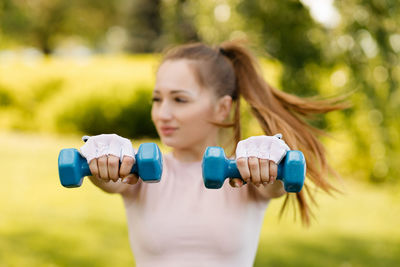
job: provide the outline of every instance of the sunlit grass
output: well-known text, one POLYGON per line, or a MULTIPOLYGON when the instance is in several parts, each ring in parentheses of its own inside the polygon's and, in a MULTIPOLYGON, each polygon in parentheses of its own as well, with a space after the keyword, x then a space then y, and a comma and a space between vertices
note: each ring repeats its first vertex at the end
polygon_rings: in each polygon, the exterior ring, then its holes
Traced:
MULTIPOLYGON (((135 263, 130 250, 123 206, 120 196, 103 193, 88 181, 84 181, 83 187, 75 189, 65 189, 59 183, 57 164, 59 150, 63 148, 81 146, 80 136, 64 136, 11 133, 0 133, 1 188, 0 192, 0 266, 131 266, 135 263)), ((347 181, 344 195, 337 195, 336 199, 322 194, 318 196, 320 208, 315 210, 315 214, 318 219, 310 229, 303 228, 299 222, 293 223, 290 213, 278 222, 279 209, 283 199, 273 200, 268 209, 263 227, 255 266, 394 266, 400 263, 400 196, 398 188, 383 187, 379 188, 347 181)), ((134 145, 136 148, 142 140, 135 140, 134 145)))

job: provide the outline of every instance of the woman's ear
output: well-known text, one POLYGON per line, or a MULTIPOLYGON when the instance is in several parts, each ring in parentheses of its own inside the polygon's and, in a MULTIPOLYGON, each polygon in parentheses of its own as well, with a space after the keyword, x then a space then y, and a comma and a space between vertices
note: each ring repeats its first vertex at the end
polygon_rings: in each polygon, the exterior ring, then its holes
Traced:
POLYGON ((232 97, 228 95, 226 95, 218 99, 217 104, 215 110, 216 117, 217 121, 223 122, 228 116, 229 116, 232 105, 232 97))

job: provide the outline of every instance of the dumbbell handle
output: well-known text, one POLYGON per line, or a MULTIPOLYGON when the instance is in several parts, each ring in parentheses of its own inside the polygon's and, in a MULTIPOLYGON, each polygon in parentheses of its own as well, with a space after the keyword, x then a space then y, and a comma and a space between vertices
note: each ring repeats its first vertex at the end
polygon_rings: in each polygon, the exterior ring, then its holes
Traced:
MULTIPOLYGON (((242 178, 240 173, 238 169, 236 160, 228 160, 227 169, 226 171, 227 177, 233 178, 237 178, 241 179, 244 183, 246 183, 242 178)), ((277 177, 276 179, 281 180, 282 180, 282 168, 283 164, 279 164, 278 166, 277 177)))
MULTIPOLYGON (((81 168, 83 177, 84 176, 91 176, 92 174, 90 170, 89 165, 87 162, 87 161, 83 156, 79 155, 79 159, 81 163, 81 168)), ((132 168, 130 172, 131 173, 138 175, 137 163, 137 159, 138 155, 136 153, 135 155, 135 163, 132 168)), ((79 153, 77 149, 71 149, 69 150, 76 150, 74 151, 70 151, 73 153, 79 153)), ((121 162, 119 160, 119 167, 121 166, 121 162)), ((64 149, 67 150, 69 149, 64 149)))
MULTIPOLYGON (((277 180, 285 181, 284 187, 287 192, 300 192, 301 189, 304 183, 305 174, 306 170, 306 164, 304 156, 302 152, 295 150, 290 150, 278 165, 277 176, 277 180)), ((227 163, 226 176, 232 178, 242 178, 238 170, 236 160, 231 160, 227 159, 227 163)))

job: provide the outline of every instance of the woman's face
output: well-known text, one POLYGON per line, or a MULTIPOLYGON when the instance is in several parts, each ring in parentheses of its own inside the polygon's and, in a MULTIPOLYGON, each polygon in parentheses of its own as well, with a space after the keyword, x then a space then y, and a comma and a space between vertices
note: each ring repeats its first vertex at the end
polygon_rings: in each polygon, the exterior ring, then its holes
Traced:
POLYGON ((184 59, 177 60, 168 60, 161 64, 157 72, 155 88, 153 92, 152 118, 162 142, 168 146, 175 148, 189 148, 210 141, 210 137, 216 139, 217 127, 206 120, 218 120, 222 121, 226 115, 226 111, 216 108, 219 104, 213 92, 210 88, 202 88, 198 82, 192 68, 189 64, 194 63, 184 59))

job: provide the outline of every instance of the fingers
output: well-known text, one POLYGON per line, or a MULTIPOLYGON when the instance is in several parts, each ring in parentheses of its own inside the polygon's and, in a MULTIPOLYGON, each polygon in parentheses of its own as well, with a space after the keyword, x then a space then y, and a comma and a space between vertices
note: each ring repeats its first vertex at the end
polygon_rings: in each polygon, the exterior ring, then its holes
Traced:
POLYGON ((99 178, 97 177, 99 177, 99 173, 97 159, 95 158, 90 161, 89 168, 91 172, 92 176, 99 178))
POLYGON ((138 176, 130 173, 135 162, 135 159, 132 157, 128 156, 124 156, 121 165, 119 174, 121 178, 122 176, 122 181, 123 183, 132 184, 132 185, 137 183, 138 181, 138 176))
POLYGON ((120 167, 119 162, 119 157, 112 155, 106 156, 106 155, 96 159, 96 158, 91 161, 89 165, 92 175, 106 182, 112 181, 117 182, 121 176, 123 182, 129 184, 137 184, 139 177, 136 175, 130 173, 135 162, 135 159, 129 156, 124 156, 124 157, 120 167))
POLYGON ((248 160, 249 167, 250 171, 251 179, 252 183, 256 185, 257 187, 260 186, 261 181, 260 172, 260 166, 259 159, 255 157, 249 157, 248 160))
POLYGON ((260 159, 259 162, 260 162, 260 166, 261 180, 263 185, 267 185, 270 181, 270 167, 269 160, 265 159, 260 159))
POLYGON ((119 157, 117 157, 113 155, 109 155, 107 159, 107 163, 108 169, 109 179, 115 182, 119 179, 119 157))
MULTIPOLYGON (((260 159, 256 157, 249 157, 247 158, 243 157, 237 159, 237 166, 243 180, 247 182, 251 182, 258 187, 262 184, 264 185, 272 184, 276 181, 278 168, 277 164, 273 161, 266 159, 260 159)), ((241 187, 244 183, 239 179, 230 179, 229 184, 234 187, 239 187, 234 185, 238 182, 241 187)))
POLYGON ((269 183, 272 184, 276 181, 277 177, 278 169, 278 165, 274 162, 271 160, 269 162, 269 176, 270 178, 269 183))
POLYGON ((244 181, 248 182, 250 178, 250 172, 248 164, 248 159, 244 157, 240 158, 239 157, 236 161, 239 172, 241 176, 244 181))
POLYGON ((97 160, 99 172, 99 178, 105 181, 109 181, 110 179, 109 180, 108 166, 107 161, 108 163, 107 156, 106 155, 99 157, 97 160))
POLYGON ((128 156, 124 156, 120 167, 119 173, 119 177, 125 177, 129 175, 135 162, 135 159, 132 157, 128 156))

